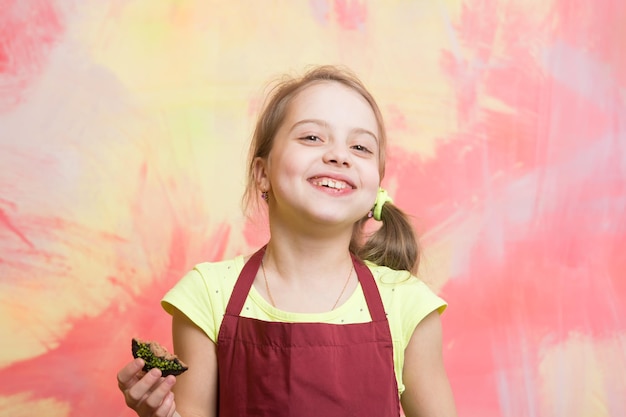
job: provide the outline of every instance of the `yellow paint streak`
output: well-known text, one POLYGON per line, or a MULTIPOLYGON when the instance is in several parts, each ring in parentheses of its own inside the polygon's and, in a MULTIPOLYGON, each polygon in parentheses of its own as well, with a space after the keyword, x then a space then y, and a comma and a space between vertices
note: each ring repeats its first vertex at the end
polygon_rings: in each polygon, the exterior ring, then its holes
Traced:
POLYGON ((92 24, 108 35, 104 44, 101 36, 91 37, 94 43, 90 46, 94 59, 114 73, 145 111, 164 113, 168 121, 209 131, 204 140, 221 140, 214 136, 218 128, 210 124, 211 117, 226 114, 229 120, 241 119, 239 124, 232 122, 228 127, 232 139, 242 148, 248 136, 253 121, 244 119, 250 101, 259 99, 264 85, 283 72, 298 73, 308 65, 327 63, 348 65, 360 75, 374 93, 389 123, 393 145, 431 156, 439 139, 447 137, 455 127, 455 98, 452 84, 440 71, 441 50, 456 49, 453 22, 459 17, 462 1, 442 1, 435 7, 410 2, 368 3, 367 21, 364 30, 347 31, 340 26, 336 12, 330 3, 325 20, 321 22, 307 2, 276 1, 271 6, 261 2, 241 3, 185 1, 156 3, 144 0, 133 2, 118 10, 114 18, 103 13, 100 24, 92 24), (207 119, 185 119, 185 109, 191 107, 205 112, 207 119), (404 120, 402 126, 394 127, 394 118, 399 114, 404 120))
POLYGON ((51 417, 66 417, 70 415, 71 410, 68 404, 51 399, 46 399, 33 401, 27 393, 8 397, 0 397, 0 408, 3 416, 20 417, 42 416, 51 417))
POLYGON ((623 395, 626 391, 626 363, 623 351, 626 334, 616 335, 611 338, 596 340, 589 336, 573 333, 565 342, 543 349, 542 360, 539 366, 542 396, 541 401, 542 411, 541 415, 584 417, 584 416, 605 417, 611 416, 609 396, 611 395, 614 405, 621 401, 623 407, 623 395))

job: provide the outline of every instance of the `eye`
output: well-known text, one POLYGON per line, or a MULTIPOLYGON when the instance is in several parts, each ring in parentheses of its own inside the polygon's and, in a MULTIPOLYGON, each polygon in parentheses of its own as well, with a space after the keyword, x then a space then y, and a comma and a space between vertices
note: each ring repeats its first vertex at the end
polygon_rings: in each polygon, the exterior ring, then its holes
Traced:
POLYGON ((313 135, 305 135, 307 136, 303 136, 301 139, 305 141, 310 141, 312 142, 319 141, 321 140, 319 136, 313 135))
POLYGON ((369 153, 369 154, 373 153, 370 149, 363 145, 355 145, 351 147, 360 152, 369 153))

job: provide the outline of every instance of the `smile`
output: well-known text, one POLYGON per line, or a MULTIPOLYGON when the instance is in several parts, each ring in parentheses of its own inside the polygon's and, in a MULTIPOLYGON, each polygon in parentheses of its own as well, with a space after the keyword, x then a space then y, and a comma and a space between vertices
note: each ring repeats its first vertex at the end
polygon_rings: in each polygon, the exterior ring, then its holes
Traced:
POLYGON ((353 186, 344 181, 323 177, 325 178, 313 178, 310 182, 315 185, 318 186, 334 189, 338 190, 342 190, 347 188, 351 189, 354 188, 353 186))

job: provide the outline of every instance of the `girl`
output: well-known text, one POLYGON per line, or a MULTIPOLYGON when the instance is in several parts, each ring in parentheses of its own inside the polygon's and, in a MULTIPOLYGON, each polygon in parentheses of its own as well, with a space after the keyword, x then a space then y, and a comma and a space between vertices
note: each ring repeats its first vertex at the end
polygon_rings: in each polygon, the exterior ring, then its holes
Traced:
POLYGON ((251 147, 245 205, 260 203, 259 196, 267 203, 271 238, 268 244, 249 257, 196 265, 162 300, 163 308, 173 316, 173 342, 176 355, 190 367, 184 375, 162 378, 159 370, 142 373, 143 361, 137 358, 118 371, 118 384, 128 405, 142 417, 285 416, 399 416, 403 410, 407 416, 456 416, 454 402, 442 359, 441 313, 447 305, 414 276, 418 263, 417 244, 409 221, 379 186, 384 174, 386 138, 381 113, 372 96, 351 72, 325 65, 311 70, 300 78, 283 81, 274 90, 257 123, 251 147), (368 237, 363 229, 370 216, 383 223, 368 237))

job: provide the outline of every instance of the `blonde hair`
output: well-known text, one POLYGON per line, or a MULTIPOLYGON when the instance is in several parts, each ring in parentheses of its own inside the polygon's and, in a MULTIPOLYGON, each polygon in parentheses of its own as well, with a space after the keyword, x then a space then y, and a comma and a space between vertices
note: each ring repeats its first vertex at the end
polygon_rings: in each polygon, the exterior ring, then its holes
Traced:
MULTIPOLYGON (((378 165, 381 181, 384 176, 385 168, 385 154, 387 139, 382 114, 374 98, 355 74, 347 68, 325 65, 314 67, 300 77, 286 77, 279 81, 270 91, 256 124, 249 150, 247 184, 242 201, 244 209, 247 213, 252 205, 259 206, 259 193, 254 176, 254 162, 256 158, 267 159, 274 144, 275 136, 285 118, 289 104, 299 92, 314 84, 324 82, 336 82, 353 90, 363 97, 372 108, 378 125, 379 157, 378 165)), ((363 230, 367 215, 355 224, 349 250, 362 259, 397 270, 406 270, 416 273, 419 262, 419 249, 413 228, 406 215, 398 208, 391 203, 386 203, 383 207, 381 214, 382 223, 380 228, 369 236, 365 237, 363 230)))

